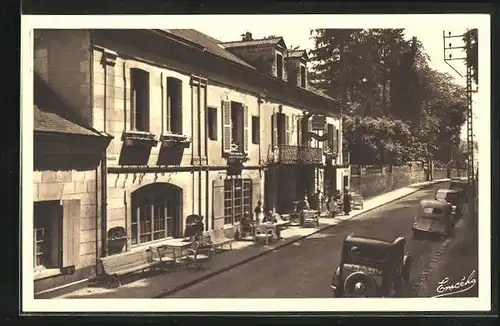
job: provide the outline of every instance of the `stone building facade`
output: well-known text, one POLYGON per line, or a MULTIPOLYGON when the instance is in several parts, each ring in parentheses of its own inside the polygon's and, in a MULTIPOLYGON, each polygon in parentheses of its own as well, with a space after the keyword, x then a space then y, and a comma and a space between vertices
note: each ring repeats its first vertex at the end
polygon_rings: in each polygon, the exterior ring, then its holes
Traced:
POLYGON ((93 211, 88 217, 95 221, 92 234, 84 234, 80 224, 80 238, 94 238, 92 247, 80 247, 80 260, 95 267, 98 257, 133 250, 142 250, 171 237, 183 237, 186 216, 197 214, 203 216, 205 230, 223 228, 230 235, 235 232, 244 214, 252 211, 258 200, 263 200, 267 208, 283 213, 289 211, 291 202, 318 188, 341 188, 350 168, 342 163, 340 104, 303 82, 306 78, 307 55, 288 52, 282 38, 254 40, 248 35, 243 47, 239 42, 223 43, 195 30, 37 30, 35 36, 35 70, 73 110, 83 126, 111 138, 101 160, 91 172, 49 175, 55 178, 67 178, 73 192, 85 182, 85 189, 93 195, 85 204, 80 203, 80 212, 93 211), (119 231, 126 235, 122 247, 114 245, 112 233, 119 231), (325 126, 312 131, 315 118, 325 126), (282 187, 286 180, 292 186, 282 187))

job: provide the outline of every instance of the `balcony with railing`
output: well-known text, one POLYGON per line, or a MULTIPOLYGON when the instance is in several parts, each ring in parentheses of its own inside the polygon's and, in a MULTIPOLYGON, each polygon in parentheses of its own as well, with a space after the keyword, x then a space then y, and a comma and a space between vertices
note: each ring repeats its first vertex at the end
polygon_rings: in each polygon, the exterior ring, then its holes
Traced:
POLYGON ((293 165, 297 164, 306 165, 323 165, 323 149, 319 148, 306 147, 293 145, 277 145, 275 146, 271 146, 269 150, 268 161, 269 164, 276 164, 293 165))

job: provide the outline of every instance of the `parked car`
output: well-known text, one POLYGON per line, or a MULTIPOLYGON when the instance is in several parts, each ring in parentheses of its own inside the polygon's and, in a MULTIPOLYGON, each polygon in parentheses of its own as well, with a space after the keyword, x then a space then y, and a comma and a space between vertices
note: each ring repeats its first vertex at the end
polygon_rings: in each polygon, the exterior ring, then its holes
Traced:
POLYGON ((452 204, 452 210, 451 214, 454 216, 455 221, 461 218, 463 209, 463 202, 461 190, 453 189, 437 189, 435 196, 435 200, 446 202, 452 204))
POLYGON ((410 254, 405 252, 406 241, 404 237, 398 237, 394 240, 390 241, 359 236, 349 235, 343 242, 340 262, 334 273, 330 286, 335 297, 380 297, 401 296, 403 283, 409 281, 412 259, 410 254))
POLYGON ((462 203, 466 203, 467 201, 469 186, 469 184, 467 180, 459 178, 453 178, 450 183, 449 189, 455 189, 459 191, 460 191, 460 199, 462 203))
POLYGON ((422 233, 429 233, 438 234, 444 237, 449 237, 453 235, 455 221, 452 214, 452 204, 446 202, 435 200, 421 200, 417 215, 414 220, 414 223, 412 227, 414 239, 418 239, 422 233))

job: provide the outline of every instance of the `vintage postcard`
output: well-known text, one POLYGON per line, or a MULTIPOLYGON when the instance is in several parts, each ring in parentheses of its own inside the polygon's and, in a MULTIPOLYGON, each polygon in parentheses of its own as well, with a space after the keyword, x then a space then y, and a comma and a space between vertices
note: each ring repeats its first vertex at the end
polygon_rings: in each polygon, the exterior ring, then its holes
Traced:
POLYGON ((22 312, 105 312, 316 311, 320 312, 461 311, 489 311, 491 302, 490 231, 490 15, 445 14, 441 15, 283 15, 125 16, 22 16, 22 24, 22 286, 22 312))

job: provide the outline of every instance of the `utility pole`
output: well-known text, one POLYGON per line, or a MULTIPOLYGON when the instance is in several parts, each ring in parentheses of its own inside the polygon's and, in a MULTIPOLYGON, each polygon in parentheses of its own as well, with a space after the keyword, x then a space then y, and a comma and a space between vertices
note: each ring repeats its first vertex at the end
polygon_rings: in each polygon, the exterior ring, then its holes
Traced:
POLYGON ((452 46, 452 39, 459 38, 461 43, 463 41, 465 34, 453 35, 449 31, 447 36, 444 30, 443 32, 444 60, 460 77, 464 77, 450 62, 458 60, 465 62, 466 68, 466 73, 465 77, 466 81, 466 87, 467 109, 466 116, 467 138, 467 152, 468 156, 467 163, 467 177, 472 194, 471 198, 469 200, 469 206, 474 215, 476 213, 474 205, 475 189, 475 184, 474 155, 473 123, 472 100, 472 93, 474 92, 472 88, 472 68, 468 63, 469 61, 467 57, 453 57, 453 50, 466 50, 467 45, 466 44, 459 46, 452 46))

